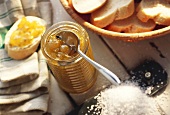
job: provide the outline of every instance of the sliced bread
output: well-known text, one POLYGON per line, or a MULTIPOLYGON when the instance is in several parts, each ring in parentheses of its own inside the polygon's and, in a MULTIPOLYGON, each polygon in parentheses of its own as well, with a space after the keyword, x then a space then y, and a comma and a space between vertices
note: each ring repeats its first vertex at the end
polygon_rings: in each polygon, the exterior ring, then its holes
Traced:
POLYGON ((115 20, 118 20, 126 18, 132 15, 134 11, 134 0, 107 0, 107 2, 100 8, 91 13, 91 23, 96 26, 101 28, 105 27, 110 24, 115 20))
POLYGON ((141 21, 146 22, 150 19, 153 19, 154 20, 156 24, 163 25, 170 25, 170 5, 168 1, 169 0, 142 0, 136 10, 137 10, 138 13, 137 14, 138 17, 141 21))
MULTIPOLYGON (((85 14, 90 13, 99 8, 103 5, 104 5, 107 0, 72 0, 72 4, 73 8, 78 12, 82 14, 85 14)), ((70 1, 71 3, 71 0, 69 0, 70 1)))
POLYGON ((133 15, 125 19, 114 21, 113 23, 106 27, 106 29, 113 31, 119 32, 132 33, 137 33, 150 31, 154 29, 156 25, 154 21, 152 20, 148 20, 148 22, 143 22, 138 19, 135 12, 134 14, 133 14, 133 15))

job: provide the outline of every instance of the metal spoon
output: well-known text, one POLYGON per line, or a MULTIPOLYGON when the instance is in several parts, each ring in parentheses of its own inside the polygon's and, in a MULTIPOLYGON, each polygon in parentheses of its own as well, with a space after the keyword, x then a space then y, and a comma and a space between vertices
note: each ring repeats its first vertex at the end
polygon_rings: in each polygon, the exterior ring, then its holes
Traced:
MULTIPOLYGON (((80 49, 79 41, 77 38, 78 42, 78 47, 77 47, 74 45, 65 44, 68 45, 70 48, 72 53, 72 51, 74 51, 78 53, 79 53, 79 55, 83 57, 85 59, 97 69, 100 73, 104 75, 104 77, 106 77, 111 83, 115 85, 118 85, 122 82, 120 80, 116 75, 106 68, 98 63, 94 61, 84 54, 80 49)), ((61 40, 63 38, 60 36, 56 36, 57 38, 61 40)))

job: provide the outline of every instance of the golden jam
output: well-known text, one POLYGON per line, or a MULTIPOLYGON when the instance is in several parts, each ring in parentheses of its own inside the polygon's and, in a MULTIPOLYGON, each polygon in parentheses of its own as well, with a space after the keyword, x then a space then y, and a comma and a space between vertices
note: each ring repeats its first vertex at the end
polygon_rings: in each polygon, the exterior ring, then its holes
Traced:
POLYGON ((46 51, 46 52, 51 58, 59 60, 67 60, 72 58, 76 55, 73 51, 73 55, 71 52, 71 47, 70 49, 69 44, 74 45, 73 43, 74 41, 76 42, 74 38, 78 36, 75 36, 73 33, 69 32, 59 32, 61 33, 57 33, 59 34, 57 35, 56 34, 50 35, 44 50, 46 51), (61 40, 56 36, 58 36, 62 38, 64 39, 62 40, 61 40), (66 39, 67 37, 67 41, 66 39))
POLYGON ((74 53, 70 53, 70 48, 65 44, 74 45, 80 45, 80 50, 92 59, 94 59, 90 43, 89 37, 86 31, 79 25, 75 23, 66 21, 64 21, 59 23, 55 24, 47 30, 43 36, 41 43, 41 48, 43 53, 52 72, 60 87, 67 92, 72 93, 81 93, 86 91, 91 88, 94 84, 97 78, 96 73, 96 69, 82 57, 76 52, 74 53), (57 35, 63 38, 63 40, 57 39, 57 35), (80 43, 78 43, 76 39, 79 39, 80 43))
POLYGON ((25 18, 27 17, 23 17, 18 25, 17 29, 11 34, 10 40, 9 42, 12 47, 21 47, 21 48, 31 44, 35 38, 36 38, 42 34, 44 32, 45 28, 42 24, 41 26, 37 21, 30 21, 25 18))

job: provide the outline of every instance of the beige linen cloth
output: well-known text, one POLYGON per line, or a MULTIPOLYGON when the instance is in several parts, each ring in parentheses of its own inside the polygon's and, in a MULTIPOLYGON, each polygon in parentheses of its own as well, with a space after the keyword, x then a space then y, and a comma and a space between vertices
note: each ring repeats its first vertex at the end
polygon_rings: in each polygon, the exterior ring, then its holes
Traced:
MULTIPOLYGON (((14 60, 9 57, 8 56, 4 48, 4 41, 5 35, 6 33, 15 21, 24 16, 36 16, 44 19, 47 23, 47 27, 51 26, 52 22, 52 13, 51 4, 49 0, 0 0, 0 115, 14 114, 19 115, 25 113, 33 112, 34 110, 42 113, 47 111, 48 107, 49 95, 49 84, 50 86, 49 77, 49 72, 43 55, 42 54, 41 50, 37 52, 36 52, 29 57, 23 60, 14 60)), ((34 113, 38 115, 38 112, 34 113)))

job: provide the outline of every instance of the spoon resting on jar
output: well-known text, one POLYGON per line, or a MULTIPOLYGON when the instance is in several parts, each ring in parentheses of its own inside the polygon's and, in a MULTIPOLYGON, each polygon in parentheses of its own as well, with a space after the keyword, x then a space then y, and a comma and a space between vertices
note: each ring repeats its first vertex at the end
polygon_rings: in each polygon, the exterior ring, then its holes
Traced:
MULTIPOLYGON (((67 46, 71 49, 70 50, 71 53, 76 52, 81 56, 92 65, 105 77, 113 84, 116 85, 118 85, 122 82, 120 80, 116 75, 106 68, 98 63, 94 61, 87 56, 80 50, 80 46, 79 41, 80 40, 76 39, 78 42, 78 46, 74 45, 70 45, 66 43, 64 44, 69 45, 67 46)), ((56 36, 57 39, 62 40, 62 37, 60 36, 56 36)))

